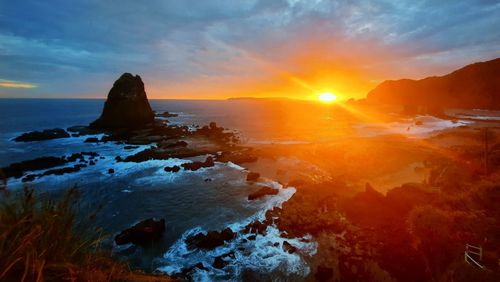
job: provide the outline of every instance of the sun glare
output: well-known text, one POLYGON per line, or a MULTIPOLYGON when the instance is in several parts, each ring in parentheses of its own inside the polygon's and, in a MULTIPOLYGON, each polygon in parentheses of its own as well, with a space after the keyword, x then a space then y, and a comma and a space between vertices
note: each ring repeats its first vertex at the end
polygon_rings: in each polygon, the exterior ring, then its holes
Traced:
POLYGON ((336 95, 333 94, 329 92, 324 92, 326 93, 321 93, 319 96, 319 100, 323 102, 329 103, 335 101, 337 99, 336 95))

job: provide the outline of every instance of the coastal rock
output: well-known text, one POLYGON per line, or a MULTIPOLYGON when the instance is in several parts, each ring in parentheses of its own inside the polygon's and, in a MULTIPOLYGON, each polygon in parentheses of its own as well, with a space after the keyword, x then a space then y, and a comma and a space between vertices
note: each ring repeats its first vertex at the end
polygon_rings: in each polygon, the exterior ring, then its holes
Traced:
POLYGON ((129 73, 124 73, 114 84, 109 93, 101 116, 95 121, 90 124, 90 127, 99 129, 136 128, 140 128, 145 126, 154 122, 154 114, 149 104, 141 77, 137 75, 135 76, 129 73))
POLYGON ((261 187, 260 189, 255 192, 252 193, 248 196, 248 200, 255 200, 263 197, 269 195, 277 195, 279 191, 276 189, 268 187, 261 187))
POLYGON ((209 231, 207 234, 199 233, 186 239, 187 245, 191 248, 195 247, 201 249, 207 249, 211 250, 219 246, 223 245, 225 241, 229 241, 235 238, 236 234, 229 227, 220 232, 214 231, 209 231))
POLYGON ((6 167, 2 168, 3 171, 6 177, 12 177, 19 178, 27 171, 32 171, 46 169, 58 166, 64 165, 67 161, 63 158, 55 157, 42 157, 34 159, 23 161, 22 162, 14 163, 6 167))
POLYGON ((95 129, 89 127, 89 126, 78 125, 76 126, 72 126, 67 128, 67 131, 72 133, 77 136, 76 137, 84 135, 92 135, 99 134, 99 131, 95 129))
POLYGON ((254 162, 258 160, 258 157, 253 153, 252 149, 244 149, 240 150, 223 151, 217 158, 218 161, 223 162, 231 162, 240 165, 246 163, 250 163, 254 162))
POLYGON ((260 175, 259 173, 253 172, 249 172, 247 175, 247 176, 246 180, 249 181, 255 181, 259 179, 260 175))
POLYGON ((180 165, 186 170, 188 170, 195 171, 201 168, 211 167, 214 166, 214 161, 212 157, 210 156, 206 158, 207 159, 203 162, 195 162, 187 163, 180 165))
POLYGON ((291 254, 295 253, 297 250, 298 249, 287 241, 284 241, 283 244, 283 250, 291 254))
POLYGON ((169 111, 166 111, 164 112, 156 115, 159 117, 169 118, 172 117, 177 117, 178 115, 178 114, 167 112, 169 111))
POLYGON ((14 141, 19 142, 27 142, 38 141, 54 139, 65 138, 70 137, 70 136, 64 129, 58 128, 54 128, 56 129, 49 129, 41 131, 37 131, 29 132, 23 134, 15 138, 14 141))
POLYGON ((267 224, 263 223, 260 221, 257 220, 245 226, 244 230, 243 231, 244 234, 253 233, 258 234, 265 235, 267 228, 267 224))
POLYGON ((215 258, 213 263, 212 265, 214 268, 221 269, 225 267, 228 263, 229 262, 224 261, 222 257, 223 256, 219 256, 215 258))
POLYGON ((166 167, 163 169, 167 172, 175 172, 173 173, 180 171, 180 166, 175 165, 170 167, 166 167))
POLYGON ((121 245, 131 243, 138 245, 144 245, 149 244, 161 238, 161 237, 165 231, 165 219, 161 219, 158 221, 151 218, 140 222, 132 227, 127 229, 123 231, 115 237, 115 241, 117 245, 121 245))
POLYGON ((84 143, 98 143, 99 141, 99 139, 95 137, 88 137, 90 138, 86 138, 84 141, 84 143))

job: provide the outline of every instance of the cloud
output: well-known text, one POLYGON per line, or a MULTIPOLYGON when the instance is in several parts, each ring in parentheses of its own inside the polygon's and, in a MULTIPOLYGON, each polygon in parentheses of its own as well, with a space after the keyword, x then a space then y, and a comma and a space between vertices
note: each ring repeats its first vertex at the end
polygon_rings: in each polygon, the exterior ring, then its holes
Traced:
POLYGON ((39 86, 31 91, 39 96, 104 96, 114 79, 124 72, 140 73, 144 79, 151 95, 157 97, 220 97, 238 95, 291 95, 304 96, 311 92, 293 81, 299 80, 321 89, 331 87, 348 95, 361 97, 374 85, 373 81, 406 77, 419 77, 443 73, 474 61, 491 59, 500 56, 500 34, 496 31, 500 23, 500 2, 484 0, 407 1, 287 0, 198 1, 194 0, 165 1, 155 0, 144 2, 119 0, 101 1, 95 0, 75 1, 54 0, 50 2, 28 0, 24 1, 1 1, 0 9, 0 76, 15 81, 30 81, 39 86))
POLYGON ((0 79, 0 87, 9 88, 17 88, 30 89, 35 88, 38 86, 30 83, 20 82, 5 80, 0 79))

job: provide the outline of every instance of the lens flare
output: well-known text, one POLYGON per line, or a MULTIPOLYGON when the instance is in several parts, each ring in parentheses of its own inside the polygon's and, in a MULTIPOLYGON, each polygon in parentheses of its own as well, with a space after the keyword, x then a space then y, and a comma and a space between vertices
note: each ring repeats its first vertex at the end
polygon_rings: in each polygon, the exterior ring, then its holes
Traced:
POLYGON ((319 95, 319 100, 327 103, 335 101, 337 98, 337 96, 329 92, 324 92, 319 95))

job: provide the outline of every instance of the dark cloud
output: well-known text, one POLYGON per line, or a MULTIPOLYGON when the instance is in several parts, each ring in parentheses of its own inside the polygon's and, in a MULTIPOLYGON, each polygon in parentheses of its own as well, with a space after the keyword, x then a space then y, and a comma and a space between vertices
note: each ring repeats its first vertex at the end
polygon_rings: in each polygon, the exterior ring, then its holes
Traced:
MULTIPOLYGON (((288 73, 303 74, 309 71, 297 58, 305 57, 334 65, 355 65, 369 79, 396 78, 400 76, 419 76, 447 71, 464 64, 500 56, 500 33, 496 30, 500 24, 500 1, 459 0, 451 1, 370 1, 272 0, 212 1, 182 0, 126 1, 122 0, 102 1, 95 0, 79 1, 49 0, 0 1, 0 79, 33 83, 39 87, 23 92, 30 96, 104 95, 108 84, 122 72, 127 71, 142 74, 154 89, 163 89, 165 85, 180 85, 198 81, 206 82, 206 89, 224 82, 258 79, 263 83, 272 83, 274 77, 261 69, 268 65, 288 73)), ((0 87, 0 96, 21 96, 18 91, 0 87)), ((181 89, 174 96, 184 96, 181 89)))

